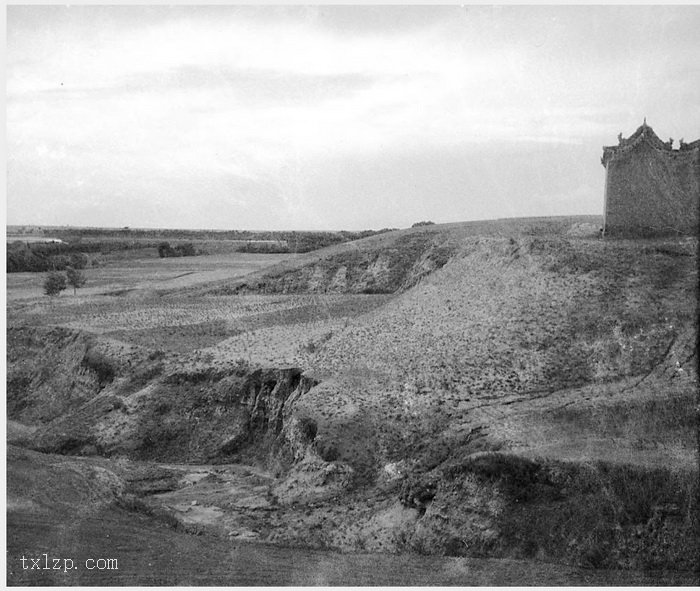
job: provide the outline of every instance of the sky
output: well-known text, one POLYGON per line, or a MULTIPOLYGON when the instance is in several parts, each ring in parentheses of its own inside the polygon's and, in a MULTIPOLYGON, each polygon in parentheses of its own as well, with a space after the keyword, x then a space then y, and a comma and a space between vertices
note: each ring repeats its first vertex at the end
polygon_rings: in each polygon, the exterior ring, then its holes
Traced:
POLYGON ((410 226, 416 221, 452 222, 503 217, 602 214, 604 170, 600 163, 603 145, 616 144, 618 132, 629 137, 645 118, 661 138, 692 141, 700 136, 700 6, 330 6, 8 6, 6 70, 7 224, 279 230, 352 230, 410 226))

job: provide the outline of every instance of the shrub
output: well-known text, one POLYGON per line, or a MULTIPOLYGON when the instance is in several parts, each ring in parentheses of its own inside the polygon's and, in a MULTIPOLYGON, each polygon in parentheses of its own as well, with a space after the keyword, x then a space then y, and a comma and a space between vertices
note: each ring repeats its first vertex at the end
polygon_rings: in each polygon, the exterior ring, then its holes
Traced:
POLYGON ((82 361, 82 366, 96 374, 100 388, 113 381, 116 374, 116 369, 110 360, 104 354, 99 352, 94 349, 88 349, 85 354, 82 361))
POLYGON ((46 295, 51 296, 55 296, 60 294, 60 292, 66 289, 66 278, 63 274, 56 272, 49 273, 49 274, 44 283, 44 291, 46 295))

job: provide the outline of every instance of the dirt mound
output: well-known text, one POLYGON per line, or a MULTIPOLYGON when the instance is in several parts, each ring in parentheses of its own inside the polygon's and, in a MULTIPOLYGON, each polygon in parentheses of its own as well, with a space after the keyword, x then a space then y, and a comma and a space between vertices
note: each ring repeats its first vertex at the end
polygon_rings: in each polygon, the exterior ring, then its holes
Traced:
POLYGON ((397 237, 391 244, 380 249, 363 249, 359 248, 338 253, 330 253, 311 263, 291 270, 283 269, 276 271, 272 270, 258 280, 247 280, 231 290, 231 293, 342 293, 388 294, 408 288, 433 271, 442 267, 456 251, 456 243, 439 234, 415 233, 397 237))
POLYGON ((81 459, 71 459, 60 456, 51 456, 9 445, 8 449, 7 462, 8 477, 7 494, 7 512, 19 511, 43 515, 58 514, 63 516, 79 514, 93 514, 101 508, 115 501, 124 489, 125 483, 115 472, 81 459))
POLYGON ((486 388, 493 394, 557 389, 593 381, 646 373, 661 360, 678 334, 694 319, 695 280, 694 259, 666 256, 640 250, 639 245, 534 238, 512 239, 471 239, 462 243, 460 254, 423 283, 334 336, 316 357, 315 369, 338 375, 349 358, 354 364, 397 376, 415 376, 436 385, 458 382, 482 394, 486 388))
MULTIPOLYGON (((296 402, 319 424, 318 440, 324 442, 331 456, 350 463, 357 473, 377 473, 387 464, 415 458, 420 444, 430 449, 459 446, 460 438, 480 427, 483 449, 517 445, 520 450, 541 444, 537 428, 524 428, 527 412, 539 415, 527 421, 547 423, 554 408, 581 402, 576 408, 600 404, 615 393, 617 408, 627 404, 625 433, 643 433, 630 423, 641 420, 644 410, 630 411, 643 392, 655 392, 661 419, 647 439, 669 442, 668 454, 649 455, 661 463, 676 449, 681 457, 690 458, 695 445, 694 427, 681 409, 691 406, 697 384, 695 335, 696 269, 694 256, 672 256, 659 248, 695 253, 693 241, 646 243, 573 240, 559 236, 526 236, 518 238, 466 238, 457 253, 445 266, 408 291, 354 321, 322 344, 310 360, 312 370, 324 383, 296 402)), ((584 439, 603 438, 618 428, 611 421, 588 425, 584 439)), ((648 445, 636 437, 626 443, 631 458, 634 446, 642 445, 637 454, 645 462, 648 445)))
POLYGON ((279 293, 395 293, 409 288, 436 270, 442 268, 457 251, 462 240, 477 236, 504 237, 513 236, 578 234, 577 228, 588 225, 601 226, 597 216, 578 216, 574 217, 510 219, 431 225, 389 232, 344 244, 333 246, 288 260, 234 282, 220 282, 193 292, 198 294, 279 293))

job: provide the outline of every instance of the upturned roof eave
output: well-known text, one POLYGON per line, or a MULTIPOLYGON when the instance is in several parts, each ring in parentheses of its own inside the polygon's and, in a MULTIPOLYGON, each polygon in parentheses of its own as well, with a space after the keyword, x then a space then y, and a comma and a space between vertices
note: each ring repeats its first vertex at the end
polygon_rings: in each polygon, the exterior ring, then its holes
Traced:
POLYGON ((669 153, 688 153, 700 148, 700 139, 688 144, 684 144, 682 148, 675 151, 670 143, 663 142, 655 133, 651 127, 644 122, 629 138, 624 139, 620 137, 620 144, 613 146, 604 146, 601 162, 605 167, 608 161, 612 159, 630 154, 643 144, 647 144, 654 149, 669 153))

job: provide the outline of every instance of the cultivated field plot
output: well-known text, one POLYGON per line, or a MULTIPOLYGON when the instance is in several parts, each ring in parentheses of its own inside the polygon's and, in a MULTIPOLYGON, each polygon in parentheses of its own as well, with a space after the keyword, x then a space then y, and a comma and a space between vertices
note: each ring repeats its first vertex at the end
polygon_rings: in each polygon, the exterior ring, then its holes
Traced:
MULTIPOLYGON (((179 289, 218 280, 233 279, 277 263, 284 258, 294 257, 295 255, 236 253, 205 255, 190 257, 163 258, 153 257, 131 258, 120 252, 105 262, 103 266, 85 269, 86 285, 78 291, 79 296, 103 295, 113 293, 120 294, 169 289, 179 289)), ((12 273, 7 275, 7 297, 8 301, 42 298, 45 273, 12 273)), ((60 297, 66 298, 71 295, 67 292, 60 297)))
POLYGON ((239 359, 258 364, 298 364, 336 331, 347 325, 349 319, 383 305, 392 296, 338 294, 208 296, 202 297, 173 296, 161 297, 140 289, 121 294, 87 295, 82 288, 77 296, 65 294, 58 298, 18 298, 11 303, 10 324, 17 319, 37 325, 54 325, 93 333, 128 343, 166 352, 184 353, 200 349, 211 362, 239 359))

